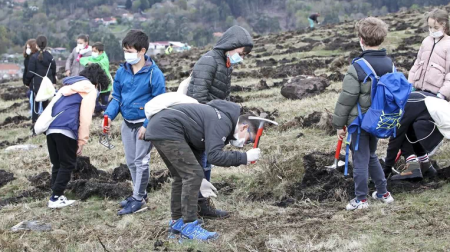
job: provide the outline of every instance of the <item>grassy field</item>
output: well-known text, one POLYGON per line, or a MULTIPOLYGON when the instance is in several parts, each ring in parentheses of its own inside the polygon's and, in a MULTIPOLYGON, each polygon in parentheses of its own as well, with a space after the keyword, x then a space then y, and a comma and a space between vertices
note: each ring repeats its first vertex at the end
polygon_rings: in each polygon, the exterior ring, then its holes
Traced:
MULTIPOLYGON (((117 216, 118 200, 101 197, 91 197, 70 207, 58 210, 51 210, 46 207, 47 197, 21 199, 20 203, 7 205, 0 208, 0 251, 450 251, 450 197, 450 184, 445 184, 438 188, 424 186, 412 192, 393 195, 396 201, 390 206, 370 202, 369 210, 354 212, 344 211, 346 202, 335 199, 320 201, 297 197, 288 207, 279 207, 277 202, 291 196, 289 190, 293 184, 301 181, 305 170, 303 156, 313 152, 330 153, 335 149, 336 137, 328 135, 319 127, 302 128, 296 127, 283 131, 271 126, 266 130, 261 143, 263 158, 254 165, 228 168, 214 167, 211 182, 228 186, 220 189, 218 198, 214 200, 216 207, 232 212, 231 218, 221 220, 206 220, 204 225, 206 229, 219 232, 220 236, 217 240, 207 243, 171 240, 167 239, 167 225, 170 218, 170 183, 164 184, 161 189, 149 193, 149 211, 121 217, 117 216), (53 231, 48 232, 11 232, 9 228, 24 220, 37 220, 52 224, 53 231)), ((323 67, 319 67, 309 74, 331 74, 330 63, 340 55, 350 60, 350 55, 359 48, 348 51, 326 49, 329 43, 314 45, 312 50, 304 52, 282 53, 291 46, 299 48, 317 42, 299 42, 307 38, 317 40, 354 35, 351 23, 324 27, 309 33, 292 33, 264 36, 255 39, 254 53, 233 74, 232 84, 251 88, 263 78, 271 89, 231 93, 244 98, 243 106, 262 108, 267 111, 278 111, 277 120, 281 125, 299 116, 306 116, 316 111, 332 111, 343 83, 334 80, 324 92, 316 96, 300 100, 289 100, 280 95, 280 88, 272 84, 295 76, 273 78, 251 76, 252 72, 264 72, 256 63, 272 58, 278 62, 284 58, 288 59, 297 58, 292 62, 272 67, 278 69, 287 68, 291 65, 302 66, 312 57, 315 62, 326 62, 323 67), (235 77, 244 72, 249 75, 241 78, 235 77), (281 45, 285 49, 276 49, 276 45, 281 45)), ((34 189, 28 177, 51 169, 46 144, 45 136, 41 135, 19 143, 34 144, 41 147, 28 151, 10 152, 0 149, 0 169, 14 173, 15 179, 0 188, 0 200, 19 195, 24 191, 34 189)), ((125 160, 119 133, 121 117, 113 121, 114 150, 107 150, 98 143, 101 122, 98 118, 93 121, 91 129, 91 139, 84 151, 96 168, 111 172, 125 160)), ((414 31, 421 28, 423 21, 421 12, 407 12, 385 17, 390 26, 390 34, 384 46, 392 53, 397 53, 396 49, 407 38, 415 36, 414 31), (411 35, 395 28, 399 19, 416 28, 411 35)), ((1 141, 15 142, 30 135, 28 120, 19 123, 1 126, 1 141)), ((166 65, 175 66, 164 74, 177 73, 177 66, 190 66, 205 50, 194 50, 189 58, 174 56, 157 60, 164 71, 163 61, 170 61, 166 65)), ((446 143, 435 158, 442 168, 450 164, 450 145, 446 143)), ((29 116, 25 104, 17 108, 0 113, 0 124, 8 117, 20 115, 29 116)), ((155 171, 167 168, 153 148, 150 168, 155 171)), ((378 151, 380 158, 385 156, 387 141, 381 139, 378 151)), ((5 101, 1 100, 0 107, 1 111, 22 100, 5 101)), ((168 79, 167 87, 176 87, 182 78, 168 79)), ((21 83, 0 84, 0 93, 7 87, 20 87, 21 83)), ((341 73, 346 73, 348 63, 338 68, 341 73)), ((415 53, 418 46, 416 42, 408 50, 415 53)), ((352 42, 352 38, 345 38, 342 46, 352 42)), ((76 198, 69 191, 66 196, 76 198)))

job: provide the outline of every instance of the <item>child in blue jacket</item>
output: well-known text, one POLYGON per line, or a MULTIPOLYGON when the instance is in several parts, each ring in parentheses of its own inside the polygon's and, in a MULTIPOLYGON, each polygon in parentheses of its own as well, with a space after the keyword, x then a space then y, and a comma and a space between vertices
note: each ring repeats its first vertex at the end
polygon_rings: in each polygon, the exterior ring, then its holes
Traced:
POLYGON ((145 115, 144 108, 145 104, 155 97, 160 94, 165 93, 165 80, 162 72, 151 58, 145 54, 150 43, 147 35, 141 31, 137 30, 130 30, 122 42, 126 62, 120 66, 115 76, 112 98, 104 114, 109 117, 109 123, 104 129, 109 133, 111 121, 115 119, 120 111, 124 119, 121 128, 121 133, 125 154, 127 164, 130 171, 133 183, 133 195, 129 197, 120 203, 122 209, 117 213, 120 215, 129 214, 143 209, 147 198, 146 190, 149 179, 149 166, 151 143, 143 140, 148 122, 145 115))

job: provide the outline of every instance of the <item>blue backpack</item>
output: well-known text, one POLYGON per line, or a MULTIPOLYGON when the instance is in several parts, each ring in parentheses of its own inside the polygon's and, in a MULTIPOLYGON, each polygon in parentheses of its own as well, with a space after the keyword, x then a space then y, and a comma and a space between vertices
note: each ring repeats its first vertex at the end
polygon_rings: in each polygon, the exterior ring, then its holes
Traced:
POLYGON ((363 58, 357 58, 353 60, 352 64, 358 64, 366 74, 363 84, 370 78, 372 82, 371 95, 371 106, 365 114, 361 114, 361 108, 359 103, 357 104, 358 112, 358 116, 348 127, 348 137, 346 143, 346 155, 344 176, 348 174, 348 158, 351 138, 351 134, 357 131, 358 133, 354 151, 358 150, 361 128, 367 132, 379 138, 383 138, 396 137, 396 130, 400 125, 400 121, 403 115, 405 105, 411 92, 412 86, 402 73, 397 72, 395 66, 393 66, 392 73, 388 73, 380 77, 376 73, 370 64, 363 58))

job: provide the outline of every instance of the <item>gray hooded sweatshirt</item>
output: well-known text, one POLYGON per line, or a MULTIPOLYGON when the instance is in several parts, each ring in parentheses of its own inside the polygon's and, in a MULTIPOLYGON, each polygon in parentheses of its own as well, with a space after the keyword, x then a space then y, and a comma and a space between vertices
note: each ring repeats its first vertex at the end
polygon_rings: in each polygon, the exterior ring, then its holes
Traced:
POLYGON ((195 99, 204 104, 212 100, 219 99, 223 100, 228 98, 230 94, 232 66, 227 66, 227 57, 226 52, 242 47, 246 47, 246 53, 250 52, 253 46, 252 38, 247 30, 239 26, 233 26, 226 31, 217 43, 213 49, 205 54, 198 60, 194 66, 188 90, 187 95, 195 99))
POLYGON ((240 106, 234 103, 221 100, 215 100, 205 104, 186 104, 176 105, 162 111, 152 116, 148 124, 145 136, 145 140, 149 141, 160 140, 185 141, 190 146, 196 157, 200 157, 205 151, 207 155, 207 159, 211 164, 226 167, 247 164, 247 158, 246 153, 233 151, 224 151, 223 149, 230 141, 234 139, 233 135, 240 115, 240 106))

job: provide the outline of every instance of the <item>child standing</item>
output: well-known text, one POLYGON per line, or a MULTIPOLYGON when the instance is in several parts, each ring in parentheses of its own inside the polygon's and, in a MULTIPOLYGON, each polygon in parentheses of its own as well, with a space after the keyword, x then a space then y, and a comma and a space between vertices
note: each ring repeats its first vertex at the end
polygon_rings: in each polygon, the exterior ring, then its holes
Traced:
MULTIPOLYGON (((408 80, 414 87, 418 91, 424 91, 435 95, 439 98, 449 101, 450 97, 450 32, 449 15, 446 10, 435 9, 429 13, 426 20, 429 28, 429 35, 423 41, 414 64, 409 73, 408 80)), ((426 152, 417 153, 414 149, 412 144, 405 140, 401 146, 401 152, 405 159, 408 167, 400 174, 392 177, 393 180, 412 179, 418 179, 423 178, 422 171, 435 170, 426 152)), ((395 158, 397 153, 388 153, 386 160, 386 172, 390 172, 395 164, 395 158)), ((394 139, 390 140, 389 147, 398 145, 395 143, 391 144, 394 139)), ((398 142, 398 139, 394 141, 398 142)))
MULTIPOLYGON (((164 75, 155 63, 146 53, 149 43, 149 39, 147 35, 141 31, 137 30, 130 30, 122 42, 126 62, 120 66, 115 76, 112 98, 104 114, 109 117, 109 126, 111 121, 115 119, 120 111, 124 119, 121 129, 122 140, 125 152, 126 161, 131 174, 134 187, 132 195, 120 203, 123 208, 117 213, 120 215, 133 213, 141 209, 145 204, 145 200, 147 197, 146 189, 149 181, 149 166, 151 143, 143 140, 148 122, 146 118, 144 108, 145 104, 155 97, 160 94, 165 93, 165 82, 164 75)), ((110 127, 106 126, 104 129, 109 133, 110 127)))
MULTIPOLYGON (((52 195, 48 202, 48 208, 61 208, 73 204, 75 200, 69 200, 63 195, 67 185, 70 180, 72 171, 76 168, 76 163, 77 155, 82 155, 83 146, 88 142, 90 126, 97 96, 97 89, 105 89, 109 85, 110 81, 100 66, 94 64, 88 67, 80 73, 80 76, 72 77, 68 77, 63 80, 64 86, 58 91, 62 95, 52 107, 52 116, 56 117, 50 125, 46 133, 48 149, 52 166, 52 177, 51 181, 52 195)), ((37 124, 42 122, 38 121, 37 124)))
POLYGON ((94 63, 100 65, 107 75, 111 80, 111 84, 104 90, 100 92, 99 100, 96 105, 95 112, 100 112, 105 110, 107 106, 109 98, 112 88, 112 78, 109 69, 109 60, 104 48, 104 45, 100 42, 95 42, 92 47, 92 55, 88 57, 82 57, 80 60, 80 65, 85 66, 94 63))
MULTIPOLYGON (((348 210, 368 208, 367 196, 368 192, 368 180, 370 176, 376 187, 376 191, 373 193, 372 197, 385 203, 392 203, 394 200, 386 188, 387 183, 376 153, 378 139, 374 136, 361 129, 359 140, 359 148, 355 152, 355 144, 358 139, 358 133, 356 132, 351 135, 351 146, 353 161, 353 173, 356 198, 350 201, 346 208, 348 210)), ((363 114, 368 110, 371 105, 371 93, 372 81, 369 80, 364 84, 366 75, 363 69, 357 64, 353 64, 349 68, 343 82, 343 90, 340 95, 334 111, 333 120, 333 125, 337 131, 338 138, 343 139, 346 134, 344 127, 350 125, 358 115, 358 109, 357 104, 359 104, 363 114)), ((378 77, 393 71, 393 63, 391 58, 387 57, 385 49, 378 49, 387 35, 387 25, 381 20, 373 17, 369 17, 359 21, 356 27, 363 52, 359 57, 364 59, 372 66, 378 77)))
POLYGON ((90 46, 89 45, 89 39, 88 35, 86 35, 82 34, 77 37, 77 45, 69 56, 66 62, 66 76, 78 76, 80 72, 84 69, 84 66, 80 64, 80 61, 82 57, 86 57, 91 56, 92 51, 92 47, 90 46))

